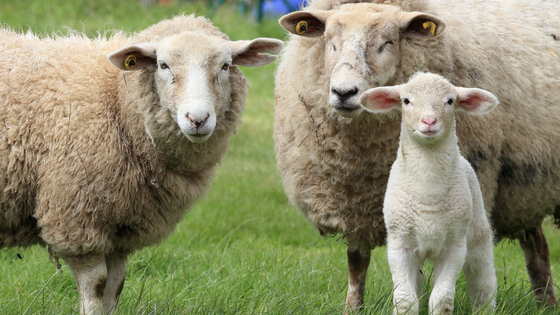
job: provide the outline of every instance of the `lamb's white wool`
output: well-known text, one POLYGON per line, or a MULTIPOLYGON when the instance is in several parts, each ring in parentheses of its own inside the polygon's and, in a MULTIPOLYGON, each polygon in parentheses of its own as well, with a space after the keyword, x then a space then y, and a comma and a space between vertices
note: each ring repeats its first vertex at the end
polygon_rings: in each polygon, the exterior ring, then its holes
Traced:
POLYGON ((233 42, 206 19, 189 15, 162 21, 130 38, 119 31, 109 38, 91 39, 73 32, 68 36, 42 39, 30 33, 20 34, 8 29, 0 29, 0 247, 20 247, 43 243, 56 256, 64 258, 74 275, 79 290, 82 314, 106 314, 113 311, 124 284, 127 256, 136 250, 159 243, 169 235, 188 210, 205 192, 209 186, 216 166, 221 160, 240 121, 247 93, 247 82, 238 66, 259 66, 270 63, 283 46, 281 41, 267 38, 233 42))
POLYGON ((313 0, 302 11, 289 14, 280 19, 281 25, 291 33, 276 74, 275 151, 285 190, 290 202, 323 234, 341 233, 348 245, 349 287, 347 302, 350 309, 361 306, 370 250, 385 243, 385 227, 382 214, 382 205, 390 168, 396 157, 400 128, 400 116, 393 112, 381 115, 372 115, 363 111, 358 102, 359 95, 369 88, 405 83, 417 70, 441 74, 457 86, 482 88, 495 94, 503 105, 487 115, 479 116, 457 113, 457 133, 462 154, 473 165, 480 183, 486 210, 491 213, 498 240, 505 237, 518 239, 525 255, 526 264, 537 301, 556 305, 546 241, 541 226, 544 217, 553 213, 560 219, 560 149, 557 144, 560 127, 560 63, 553 53, 560 56, 560 7, 553 1, 511 0, 455 1, 437 0, 376 0, 359 4, 357 0, 313 0))
POLYGON ((474 88, 456 88, 441 76, 429 73, 418 73, 412 77, 408 83, 399 86, 374 88, 365 92, 360 98, 360 103, 369 111, 381 113, 397 108, 402 109, 402 119, 400 141, 396 160, 391 169, 383 209, 384 218, 387 229, 388 258, 393 279, 395 314, 418 314, 418 306, 423 280, 421 271, 424 260, 428 259, 434 262, 434 286, 429 302, 429 314, 452 314, 456 280, 463 265, 470 299, 475 310, 488 302, 491 308, 495 307, 494 296, 497 286, 493 261, 492 229, 484 207, 482 193, 475 173, 468 161, 461 156, 455 129, 455 110, 462 110, 476 114, 488 113, 498 104, 498 100, 489 92, 474 88))

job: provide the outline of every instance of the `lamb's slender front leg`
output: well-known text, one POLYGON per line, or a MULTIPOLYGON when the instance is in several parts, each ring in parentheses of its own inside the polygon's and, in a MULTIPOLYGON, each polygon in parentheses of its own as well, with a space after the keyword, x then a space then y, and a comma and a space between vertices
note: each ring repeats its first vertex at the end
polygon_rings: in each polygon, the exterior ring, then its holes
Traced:
POLYGON ((413 315, 419 312, 418 294, 421 289, 420 281, 424 280, 423 274, 418 271, 423 267, 421 263, 414 254, 414 252, 401 246, 393 246, 389 241, 388 246, 388 260, 392 276, 393 286, 393 297, 394 309, 393 314, 408 314, 413 315))
POLYGON ((348 288, 345 314, 356 314, 362 311, 363 305, 363 299, 367 273, 370 261, 371 254, 371 250, 352 249, 349 247, 347 251, 349 274, 348 288))
POLYGON ((434 286, 429 301, 429 314, 440 315, 451 315, 454 307, 455 288, 457 279, 464 264, 467 251, 466 240, 464 240, 461 245, 451 245, 446 252, 441 255, 434 265, 434 286))
POLYGON ((105 314, 111 314, 115 311, 118 300, 123 288, 126 275, 126 265, 128 253, 114 252, 105 257, 107 268, 108 277, 107 280, 103 295, 103 305, 105 314))
POLYGON ((74 256, 64 257, 74 276, 80 296, 80 314, 85 315, 98 315, 103 314, 103 308, 102 304, 103 300, 103 295, 107 279, 107 270, 104 255, 85 255, 81 256, 74 256))
POLYGON ((525 231, 523 236, 519 238, 520 245, 524 253, 525 259, 526 267, 535 296, 535 300, 539 306, 543 304, 556 305, 557 301, 552 278, 551 271, 548 245, 541 225, 533 229, 525 231))

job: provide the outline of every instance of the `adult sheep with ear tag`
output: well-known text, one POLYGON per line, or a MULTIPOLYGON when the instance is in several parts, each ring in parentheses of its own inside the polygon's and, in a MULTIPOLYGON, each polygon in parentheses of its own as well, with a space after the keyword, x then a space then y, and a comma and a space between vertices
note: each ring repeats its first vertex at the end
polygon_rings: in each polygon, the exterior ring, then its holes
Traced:
POLYGON ((560 204, 560 148, 557 144, 560 127, 560 61, 555 57, 560 49, 560 42, 550 35, 560 30, 560 6, 550 1, 498 0, 486 1, 396 0, 355 3, 345 0, 313 0, 302 11, 287 14, 278 21, 291 34, 278 67, 276 77, 275 150, 280 174, 289 200, 313 225, 321 234, 342 234, 347 245, 349 276, 346 303, 348 309, 358 310, 362 305, 371 249, 385 244, 386 230, 383 222, 382 205, 390 168, 396 157, 400 127, 400 116, 393 113, 374 115, 364 112, 358 102, 359 96, 370 88, 403 84, 418 70, 441 74, 456 86, 481 88, 494 94, 503 104, 488 115, 476 116, 457 113, 457 132, 462 153, 473 166, 481 185, 486 210, 491 212, 498 239, 507 238, 518 239, 524 252, 529 278, 538 303, 557 304, 550 267, 547 244, 541 226, 543 219, 551 214, 560 219, 560 210, 555 210, 560 204), (308 24, 304 32, 296 30, 301 20, 308 24))
POLYGON ((224 155, 240 121, 247 93, 247 82, 238 66, 261 66, 274 61, 283 44, 281 40, 261 38, 250 41, 231 41, 205 18, 188 15, 162 21, 131 37, 118 31, 109 38, 90 39, 81 34, 40 38, 30 33, 21 34, 8 29, 0 29, 0 185, 0 247, 19 247, 40 244, 47 246, 53 254, 64 259, 72 271, 80 294, 80 313, 89 315, 113 313, 124 283, 127 257, 134 251, 164 241, 188 210, 208 189, 216 167, 224 155))
POLYGON ((485 306, 494 309, 497 284, 493 261, 493 233, 488 215, 484 208, 482 193, 475 173, 468 161, 461 156, 455 129, 455 113, 462 110, 477 115, 488 113, 496 107, 498 100, 489 92, 475 88, 457 88, 439 75, 421 72, 416 74, 404 85, 374 88, 367 91, 359 98, 364 109, 380 114, 399 108, 402 113, 400 142, 396 159, 391 169, 384 201, 383 212, 387 233, 387 253, 393 281, 394 314, 418 314, 424 279, 422 268, 426 258, 434 263, 434 279, 429 301, 429 314, 453 314, 456 280, 463 267, 473 311, 485 306))

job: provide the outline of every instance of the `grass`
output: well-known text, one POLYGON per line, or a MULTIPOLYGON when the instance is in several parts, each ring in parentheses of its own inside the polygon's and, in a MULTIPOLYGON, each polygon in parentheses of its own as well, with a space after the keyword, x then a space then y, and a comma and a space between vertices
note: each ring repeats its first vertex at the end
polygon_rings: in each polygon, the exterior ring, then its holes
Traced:
MULTIPOLYGON (((117 314, 342 314, 347 284, 347 269, 345 247, 342 241, 321 238, 311 225, 290 206, 284 194, 275 164, 272 135, 274 107, 273 90, 273 66, 243 69, 251 85, 242 124, 217 172, 211 189, 179 225, 175 233, 159 246, 143 249, 129 259, 127 279, 117 314)), ((25 1, 5 0, 0 3, 0 21, 17 29, 30 29, 38 33, 65 32, 64 26, 94 34, 99 30, 117 28, 132 32, 140 30, 160 20, 184 12, 205 15, 211 11, 202 3, 175 2, 168 6, 143 6, 132 0, 25 1)), ((5 249, 0 251, 0 314, 75 314, 79 311, 78 294, 71 273, 63 262, 62 273, 57 273, 46 251, 38 246, 27 249, 5 249)), ((506 242, 495 247, 495 259, 499 286, 497 314, 552 314, 560 312, 553 309, 537 310, 534 305, 521 251, 516 243, 506 242)), ((391 314, 391 278, 383 247, 373 251, 366 290, 364 314, 391 314)), ((211 20, 235 40, 266 36, 284 39, 284 33, 275 20, 266 20, 260 24, 254 23, 250 17, 238 15, 230 4, 218 10, 211 20)), ((462 275, 457 285, 455 314, 471 314, 462 275)), ((560 232, 548 221, 545 227, 553 259, 560 257, 560 232)), ((421 303, 421 314, 427 314, 427 302, 425 298, 421 303)), ((559 260, 553 260, 553 274, 560 268, 559 260)), ((425 267, 426 274, 430 275, 431 267, 425 267)))

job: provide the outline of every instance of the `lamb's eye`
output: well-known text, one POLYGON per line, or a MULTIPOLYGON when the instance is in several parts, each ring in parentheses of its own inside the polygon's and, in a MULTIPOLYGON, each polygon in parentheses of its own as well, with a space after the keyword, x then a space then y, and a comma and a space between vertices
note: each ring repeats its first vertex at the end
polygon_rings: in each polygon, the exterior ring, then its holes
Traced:
POLYGON ((404 100, 403 98, 403 103, 407 105, 411 103, 410 102, 406 97, 404 100))
POLYGON ((225 62, 221 68, 221 70, 226 71, 229 69, 230 65, 231 64, 226 63, 225 62))
POLYGON ((159 65, 160 69, 169 69, 169 66, 164 62, 160 62, 159 65))
POLYGON ((449 99, 447 102, 447 104, 452 105, 454 101, 452 100, 454 99, 449 99))

